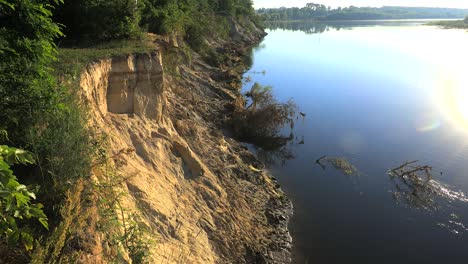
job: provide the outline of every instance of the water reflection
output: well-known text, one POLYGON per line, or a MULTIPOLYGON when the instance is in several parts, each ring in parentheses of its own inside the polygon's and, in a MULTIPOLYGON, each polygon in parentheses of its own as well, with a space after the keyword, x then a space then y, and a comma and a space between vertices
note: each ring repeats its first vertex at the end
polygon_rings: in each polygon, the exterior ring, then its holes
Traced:
POLYGON ((328 24, 312 21, 285 21, 283 22, 268 22, 266 25, 268 29, 275 30, 280 29, 284 30, 299 31, 305 32, 307 34, 316 34, 323 33, 332 29, 339 30, 343 28, 350 28, 338 25, 328 24))
POLYGON ((365 20, 343 21, 314 21, 310 20, 308 21, 276 21, 266 22, 267 29, 272 30, 278 30, 301 31, 307 34, 318 34, 326 32, 332 30, 340 31, 341 30, 352 30, 356 27, 364 27, 387 26, 399 26, 403 25, 408 26, 416 26, 426 24, 431 20, 365 20))
POLYGON ((255 149, 258 158, 267 166, 278 165, 284 166, 288 160, 291 160, 295 158, 295 155, 291 148, 289 144, 289 138, 285 139, 286 138, 278 138, 276 139, 270 139, 268 144, 271 146, 264 148, 265 147, 256 146, 255 149))
POLYGON ((459 216, 453 213, 450 215, 448 220, 444 222, 441 222, 437 223, 438 226, 443 228, 447 230, 453 234, 457 235, 465 233, 468 231, 467 227, 461 221, 459 216))

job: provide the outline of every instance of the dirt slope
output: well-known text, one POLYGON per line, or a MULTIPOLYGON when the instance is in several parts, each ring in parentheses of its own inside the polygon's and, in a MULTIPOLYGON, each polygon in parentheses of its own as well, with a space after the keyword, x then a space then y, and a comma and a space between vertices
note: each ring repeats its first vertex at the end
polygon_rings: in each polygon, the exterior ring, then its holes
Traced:
MULTIPOLYGON (((168 56, 165 49, 145 54, 135 54, 99 61, 89 66, 81 75, 81 86, 84 98, 91 108, 93 126, 106 135, 113 153, 129 150, 127 155, 120 155, 115 161, 116 170, 122 179, 122 203, 126 210, 125 215, 137 214, 149 229, 148 234, 156 241, 150 250, 152 263, 286 263, 290 261, 291 239, 287 230, 287 222, 293 208, 275 181, 264 171, 260 171, 262 164, 240 143, 224 135, 222 129, 223 120, 230 114, 236 101, 239 102, 238 73, 209 66, 196 56, 190 63, 177 65, 176 74, 170 74, 165 70, 163 58, 170 56, 183 56, 183 52, 177 51, 168 56)), ((233 22, 233 33, 238 48, 256 42, 263 36, 261 31, 251 31, 233 22)), ((232 65, 240 61, 240 54, 235 53, 234 48, 225 50, 233 53, 232 65)), ((103 261, 91 254, 82 261, 99 263, 103 261)), ((213 43, 219 47, 227 43, 213 43)))

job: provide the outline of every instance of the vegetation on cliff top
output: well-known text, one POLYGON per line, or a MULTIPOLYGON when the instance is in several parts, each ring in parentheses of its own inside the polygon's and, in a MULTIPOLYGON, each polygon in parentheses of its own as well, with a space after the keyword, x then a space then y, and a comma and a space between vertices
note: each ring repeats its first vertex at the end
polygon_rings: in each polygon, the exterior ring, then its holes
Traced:
POLYGON ((244 16, 253 18, 255 14, 250 0, 145 0, 138 1, 130 0, 117 0, 113 1, 101 0, 68 0, 63 4, 57 5, 54 19, 65 26, 64 31, 67 40, 72 40, 76 42, 84 42, 93 43, 104 40, 136 38, 140 37, 142 33, 147 32, 159 34, 177 34, 183 36, 196 43, 198 36, 213 33, 206 29, 214 29, 229 16, 234 17, 244 16))

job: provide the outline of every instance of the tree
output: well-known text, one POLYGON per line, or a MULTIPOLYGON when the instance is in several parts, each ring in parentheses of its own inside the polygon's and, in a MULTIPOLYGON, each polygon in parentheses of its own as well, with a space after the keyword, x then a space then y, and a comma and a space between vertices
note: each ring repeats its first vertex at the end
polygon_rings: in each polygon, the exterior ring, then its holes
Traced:
POLYGON ((58 5, 53 19, 65 26, 64 31, 68 39, 84 41, 101 41, 113 39, 133 38, 139 36, 141 32, 139 25, 140 19, 140 13, 143 1, 127 0, 68 0, 63 4, 58 5))
MULTIPOLYGON (((9 136, 9 140, 0 139, 0 143, 16 146, 33 151, 36 156, 36 161, 42 169, 34 166, 23 173, 29 177, 39 176, 43 179, 52 180, 47 183, 56 189, 44 188, 57 196, 60 192, 52 181, 64 183, 58 177, 69 179, 87 175, 89 158, 85 154, 88 150, 88 137, 85 125, 85 117, 81 115, 76 96, 71 88, 59 85, 54 72, 50 66, 52 61, 56 59, 57 50, 54 41, 62 35, 59 25, 52 21, 52 11, 54 7, 43 0, 1 0, 0 6, 2 25, 0 32, 0 130, 5 130, 9 136)), ((53 4, 58 5, 62 1, 56 0, 53 4)))
MULTIPOLYGON (((52 21, 51 5, 38 0, 1 0, 0 5, 0 10, 2 25, 0 30, 0 129, 6 130, 15 145, 24 145, 27 131, 35 125, 37 119, 54 106, 57 95, 53 87, 54 81, 48 64, 55 58, 56 52, 54 40, 62 35, 59 26, 52 21)), ((58 4, 60 0, 54 0, 54 4, 58 4)))

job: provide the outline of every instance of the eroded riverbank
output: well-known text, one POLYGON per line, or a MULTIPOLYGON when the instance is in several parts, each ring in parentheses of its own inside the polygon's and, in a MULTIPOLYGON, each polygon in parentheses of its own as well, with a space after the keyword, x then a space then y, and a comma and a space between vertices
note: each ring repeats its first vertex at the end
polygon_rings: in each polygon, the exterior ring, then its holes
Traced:
MULTIPOLYGON (((87 67, 81 75, 80 85, 83 91, 83 97, 91 109, 91 124, 98 131, 106 136, 109 142, 108 151, 115 154, 112 163, 117 175, 123 175, 117 187, 122 196, 123 218, 136 217, 145 228, 145 236, 155 238, 155 244, 149 248, 149 256, 155 263, 290 263, 291 238, 288 231, 288 221, 292 213, 292 205, 275 180, 263 170, 261 162, 239 142, 223 134, 227 119, 242 99, 240 92, 243 68, 242 63, 246 55, 245 48, 261 40, 264 35, 262 30, 249 28, 244 24, 232 21, 232 43, 215 41, 211 43, 218 51, 227 54, 229 59, 225 65, 220 67, 209 66, 197 53, 189 60, 177 43, 178 39, 160 43, 160 49, 151 53, 131 54, 99 61, 87 67)), ((106 234, 95 231, 93 235, 96 239, 80 252, 84 262, 104 260, 96 251, 107 251, 102 241, 106 241, 106 234)), ((98 182, 102 181, 102 171, 95 171, 93 177, 98 182)))

